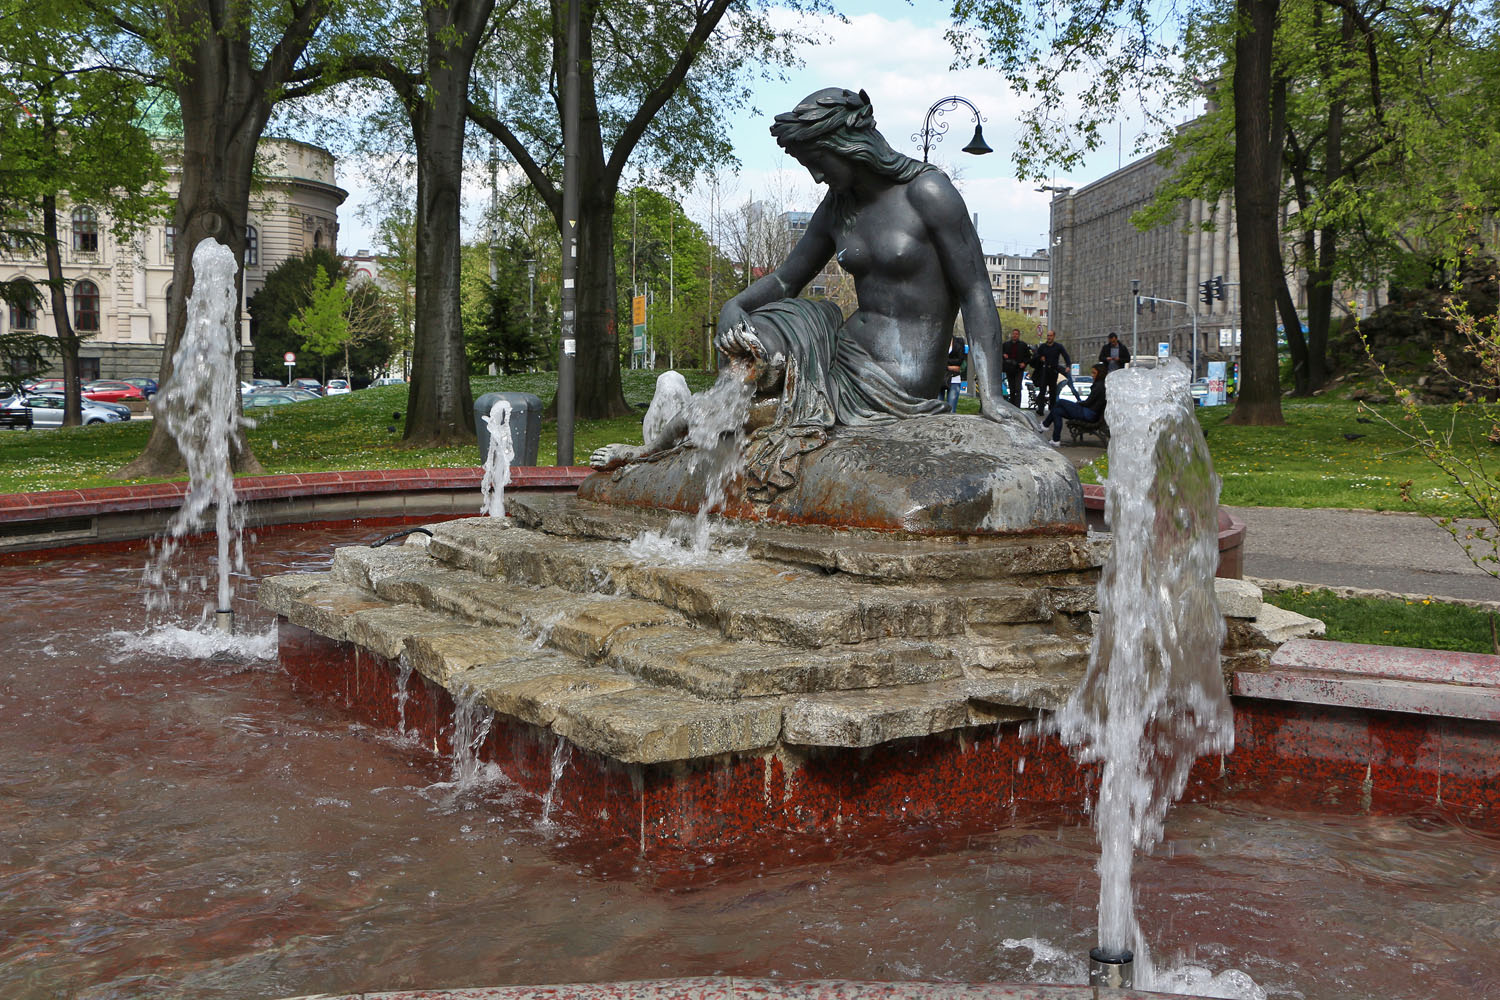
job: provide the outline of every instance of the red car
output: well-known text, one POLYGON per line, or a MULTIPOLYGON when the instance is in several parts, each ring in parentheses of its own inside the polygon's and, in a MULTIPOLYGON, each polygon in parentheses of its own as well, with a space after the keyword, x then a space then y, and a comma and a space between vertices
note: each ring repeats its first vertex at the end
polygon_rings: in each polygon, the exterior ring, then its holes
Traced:
POLYGON ((114 380, 97 380, 84 384, 82 391, 83 397, 106 402, 125 402, 129 400, 141 400, 145 398, 139 388, 127 382, 114 380))
MULTIPOLYGON (((145 398, 140 389, 126 382, 114 380, 95 380, 81 386, 81 394, 84 398, 107 402, 124 402, 128 400, 145 398)), ((29 387, 29 391, 41 393, 63 393, 63 379, 45 379, 38 381, 29 387)))

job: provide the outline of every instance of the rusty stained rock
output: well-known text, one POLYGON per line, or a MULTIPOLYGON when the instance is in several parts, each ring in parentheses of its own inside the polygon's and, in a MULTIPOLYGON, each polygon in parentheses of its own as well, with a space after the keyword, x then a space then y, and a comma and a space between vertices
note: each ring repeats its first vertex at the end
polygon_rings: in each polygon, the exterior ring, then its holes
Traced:
MULTIPOLYGON (((802 457, 795 483, 766 504, 747 501, 740 481, 729 487, 725 510, 732 515, 800 525, 828 525, 932 535, 1082 534, 1084 521, 1081 485, 1069 462, 1026 428, 965 415, 945 414, 863 427, 840 426, 830 432, 828 443, 802 457)), ((592 476, 580 487, 579 498, 622 507, 696 512, 704 496, 705 462, 685 448, 592 476)))

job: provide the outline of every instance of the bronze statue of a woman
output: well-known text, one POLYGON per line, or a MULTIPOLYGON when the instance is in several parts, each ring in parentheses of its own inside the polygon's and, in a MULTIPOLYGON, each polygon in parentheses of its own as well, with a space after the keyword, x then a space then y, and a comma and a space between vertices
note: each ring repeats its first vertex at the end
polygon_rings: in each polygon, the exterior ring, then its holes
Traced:
MULTIPOLYGON (((893 150, 877 129, 867 94, 833 87, 813 93, 790 112, 777 116, 771 130, 780 145, 830 188, 785 262, 724 304, 716 343, 732 362, 720 378, 755 379, 760 393, 780 395, 774 442, 762 431, 758 458, 752 453, 751 476, 814 446, 835 426, 861 426, 946 412, 941 400, 947 377, 947 353, 955 317, 962 313, 983 415, 999 422, 1029 422, 1003 395, 999 324, 978 237, 960 194, 942 171, 893 150), (831 258, 854 278, 858 308, 846 319, 832 301, 794 298, 831 258)), ((675 444, 686 431, 680 393, 653 405, 643 448, 612 445, 593 454, 598 467, 644 456, 675 444)))

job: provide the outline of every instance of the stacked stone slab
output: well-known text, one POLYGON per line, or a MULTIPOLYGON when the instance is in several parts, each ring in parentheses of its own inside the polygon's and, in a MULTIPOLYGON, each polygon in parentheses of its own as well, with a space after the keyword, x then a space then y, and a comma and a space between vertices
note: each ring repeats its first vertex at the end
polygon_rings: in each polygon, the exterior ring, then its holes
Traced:
POLYGON ((571 496, 508 499, 512 519, 477 518, 430 525, 432 536, 400 546, 339 548, 329 572, 271 577, 261 584, 261 603, 293 624, 409 667, 462 702, 476 696, 497 713, 547 730, 584 749, 624 763, 663 763, 799 747, 855 748, 1025 718, 1058 705, 1076 685, 1086 664, 1095 587, 1105 544, 1085 534, 1023 538, 922 538, 815 527, 726 522, 715 535, 716 552, 696 564, 632 554, 629 543, 646 531, 669 531, 669 513, 601 506, 571 496))

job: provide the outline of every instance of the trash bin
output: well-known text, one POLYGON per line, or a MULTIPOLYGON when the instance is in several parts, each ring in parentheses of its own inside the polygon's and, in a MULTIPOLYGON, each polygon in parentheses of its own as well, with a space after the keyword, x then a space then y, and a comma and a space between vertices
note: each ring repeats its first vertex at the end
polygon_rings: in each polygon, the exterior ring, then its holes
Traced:
POLYGON ((521 392, 491 392, 481 396, 474 403, 475 420, 481 465, 488 458, 490 435, 485 419, 496 402, 503 399, 511 404, 510 430, 514 454, 511 466, 535 466, 537 462, 543 406, 541 399, 533 394, 521 392))

